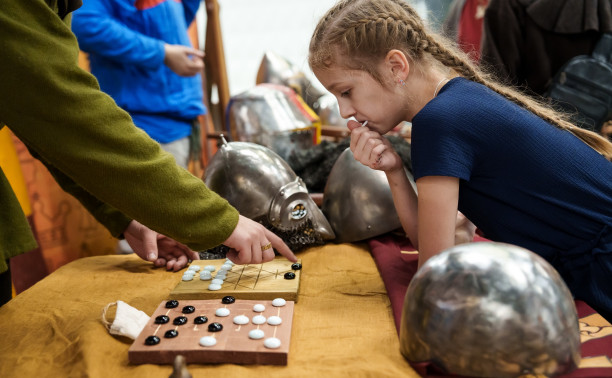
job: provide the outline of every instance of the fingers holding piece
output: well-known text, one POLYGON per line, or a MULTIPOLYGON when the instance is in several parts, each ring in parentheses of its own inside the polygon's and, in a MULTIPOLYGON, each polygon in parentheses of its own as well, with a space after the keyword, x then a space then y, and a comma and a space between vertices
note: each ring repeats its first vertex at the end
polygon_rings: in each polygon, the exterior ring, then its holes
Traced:
POLYGON ((186 256, 184 254, 180 254, 176 259, 173 269, 175 272, 183 268, 188 264, 188 260, 186 256))
POLYGON ((355 120, 350 120, 347 122, 347 126, 349 129, 351 131, 364 125, 355 120))
POLYGON ((154 261, 154 266, 158 268, 164 267, 166 264, 167 260, 164 258, 158 258, 158 259, 154 261))

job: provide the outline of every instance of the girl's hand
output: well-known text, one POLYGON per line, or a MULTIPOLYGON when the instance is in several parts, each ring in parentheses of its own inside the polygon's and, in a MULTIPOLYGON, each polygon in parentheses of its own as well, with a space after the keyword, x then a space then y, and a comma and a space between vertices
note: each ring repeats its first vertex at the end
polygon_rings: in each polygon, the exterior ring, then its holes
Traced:
POLYGON ((393 148, 388 140, 376 131, 372 130, 367 126, 364 126, 356 121, 350 120, 347 125, 351 133, 351 139, 350 148, 356 160, 365 165, 373 169, 388 172, 403 168, 403 164, 400 157, 393 148))

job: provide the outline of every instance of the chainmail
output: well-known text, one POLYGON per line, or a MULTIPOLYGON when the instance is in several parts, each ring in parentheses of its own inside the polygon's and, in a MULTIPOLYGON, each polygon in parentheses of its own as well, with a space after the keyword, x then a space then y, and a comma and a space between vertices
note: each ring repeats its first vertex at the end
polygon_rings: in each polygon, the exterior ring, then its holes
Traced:
MULTIPOLYGON (((297 175, 301 177, 307 187, 309 192, 314 193, 323 193, 328 178, 333 166, 340 155, 346 148, 350 146, 350 138, 345 138, 338 142, 324 141, 308 149, 295 149, 288 158, 287 162, 297 175)), ((391 143, 393 147, 401 158, 407 169, 412 173, 412 167, 410 155, 410 145, 404 138, 397 136, 385 136, 391 143)))
MULTIPOLYGON (((350 146, 350 138, 345 138, 338 142, 324 141, 308 149, 294 150, 288 158, 287 162, 297 175, 302 178, 310 193, 322 193, 334 164, 342 152, 350 146)), ((315 245, 323 245, 324 241, 314 228, 310 219, 301 226, 292 230, 280 230, 268 223, 266 219, 256 220, 281 238, 293 252, 297 252, 307 247, 315 245)), ((410 155, 410 145, 404 138, 396 136, 385 136, 390 142, 408 170, 412 172, 412 167, 410 155)), ((229 248, 223 244, 213 248, 198 252, 201 260, 221 259, 225 258, 229 248)))
MULTIPOLYGON (((313 227, 311 220, 309 220, 299 227, 292 230, 279 230, 265 221, 261 220, 259 222, 282 239, 293 252, 298 252, 307 247, 318 245, 323 245, 324 241, 318 232, 313 227)), ((198 252, 200 260, 224 259, 230 248, 224 245, 219 245, 219 246, 203 251, 198 252)))

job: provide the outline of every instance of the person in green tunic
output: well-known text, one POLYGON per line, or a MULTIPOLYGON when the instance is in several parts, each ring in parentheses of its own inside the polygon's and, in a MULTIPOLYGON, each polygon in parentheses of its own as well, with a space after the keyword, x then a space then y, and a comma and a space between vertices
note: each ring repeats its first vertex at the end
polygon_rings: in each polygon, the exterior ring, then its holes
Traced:
MULTIPOLYGON (((171 270, 179 270, 198 255, 193 250, 205 250, 223 244, 229 247, 228 258, 239 264, 265 262, 274 258, 274 249, 292 261, 297 261, 295 255, 279 237, 258 223, 240 215, 228 202, 207 188, 204 182, 178 166, 171 155, 165 152, 143 131, 134 125, 129 115, 115 104, 111 97, 101 91, 95 77, 78 66, 79 44, 70 29, 70 12, 78 8, 82 0, 3 0, 0 12, 0 128, 6 125, 48 169, 63 189, 77 198, 94 217, 116 237, 124 236, 140 257, 171 270)), ((27 221, 4 173, 0 169, 0 274, 7 272, 9 258, 33 249, 36 243, 27 221)))

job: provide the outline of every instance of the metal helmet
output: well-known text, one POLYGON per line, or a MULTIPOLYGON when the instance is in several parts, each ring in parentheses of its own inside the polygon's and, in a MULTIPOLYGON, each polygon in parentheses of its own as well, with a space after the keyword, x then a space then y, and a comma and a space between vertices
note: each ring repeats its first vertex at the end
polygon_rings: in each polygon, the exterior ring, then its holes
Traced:
POLYGON ((336 126, 346 126, 347 120, 340 115, 339 105, 335 96, 330 93, 328 93, 318 97, 312 106, 313 110, 317 113, 320 118, 322 124, 336 126))
POLYGON ((490 242, 476 242, 454 246, 429 259, 420 269, 409 284, 405 297, 400 328, 401 354, 411 362, 430 362, 449 373, 481 377, 516 377, 520 375, 550 376, 566 372, 576 367, 580 360, 580 339, 578 318, 571 293, 555 269, 542 258, 526 249, 509 244, 490 242))
POLYGON ((312 118, 300 103, 295 93, 291 90, 287 91, 283 90, 276 85, 261 84, 231 98, 227 108, 227 123, 237 134, 232 136, 239 141, 256 143, 268 147, 286 160, 294 149, 306 149, 311 147, 316 139, 317 130, 312 118))
POLYGON ((316 88, 299 68, 284 58, 268 50, 264 55, 257 74, 256 83, 269 83, 283 85, 292 88, 297 94, 301 96, 309 107, 314 108, 314 104, 317 99, 325 93, 316 88))
MULTIPOLYGON (((322 210, 327 217, 336 235, 335 241, 339 243, 360 241, 392 231, 402 227, 394 205, 389 185, 384 172, 372 169, 355 160, 351 149, 347 148, 340 155, 334 164, 327 180, 324 192, 322 210)), ((406 171, 412 183, 412 175, 406 171)))
POLYGON ((208 187, 224 198, 244 216, 259 222, 276 233, 294 250, 312 244, 320 244, 335 237, 332 229, 325 217, 309 195, 303 182, 280 156, 264 146, 248 142, 226 142, 223 138, 223 143, 208 164, 205 174, 205 182, 208 187))

